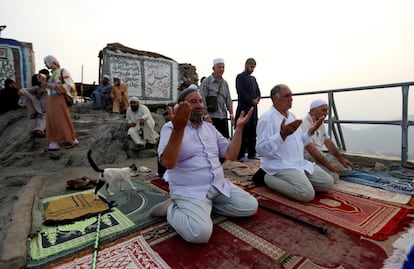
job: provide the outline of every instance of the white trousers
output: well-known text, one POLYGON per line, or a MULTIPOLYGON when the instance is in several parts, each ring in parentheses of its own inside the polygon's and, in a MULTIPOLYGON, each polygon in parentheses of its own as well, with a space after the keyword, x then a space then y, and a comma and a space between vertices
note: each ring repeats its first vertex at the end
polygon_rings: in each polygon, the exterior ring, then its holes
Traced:
MULTIPOLYGON (((321 164, 319 164, 322 169, 331 175, 334 179, 334 180, 336 184, 339 180, 339 177, 342 176, 346 176, 351 174, 352 172, 352 168, 350 167, 346 167, 334 156, 330 153, 323 153, 326 159, 330 162, 335 164, 339 166, 340 170, 339 174, 331 171, 326 167, 321 164)), ((305 159, 309 160, 313 162, 317 162, 316 161, 309 153, 305 153, 305 159)))
POLYGON ((212 235, 213 227, 213 221, 211 217, 211 211, 214 210, 214 212, 224 216, 235 217, 245 217, 250 216, 256 213, 258 207, 258 203, 255 197, 235 185, 231 184, 231 194, 230 198, 223 195, 213 186, 210 187, 205 199, 201 199, 190 198, 174 195, 170 196, 174 203, 168 207, 167 218, 168 223, 173 227, 182 238, 191 243, 207 243, 212 235))
POLYGON ((266 174, 264 178, 265 184, 270 188, 295 200, 302 202, 309 202, 314 199, 315 191, 322 192, 328 191, 332 187, 334 183, 333 177, 316 164, 315 169, 312 174, 306 174, 296 169, 286 169, 281 171, 274 175, 266 174))
POLYGON ((129 128, 127 133, 131 138, 136 145, 145 145, 147 142, 151 144, 156 144, 158 137, 159 139, 159 134, 145 121, 145 122, 143 126, 137 125, 135 127, 131 127, 129 128), (142 136, 140 135, 141 131, 142 129, 142 136))
POLYGON ((39 130, 43 132, 45 131, 46 127, 46 111, 43 111, 42 108, 40 101, 35 96, 31 94, 26 90, 27 91, 23 91, 23 98, 20 98, 23 100, 23 104, 27 107, 29 115, 31 115, 35 113, 37 113, 36 117, 35 118, 36 123, 34 128, 33 131, 39 130))

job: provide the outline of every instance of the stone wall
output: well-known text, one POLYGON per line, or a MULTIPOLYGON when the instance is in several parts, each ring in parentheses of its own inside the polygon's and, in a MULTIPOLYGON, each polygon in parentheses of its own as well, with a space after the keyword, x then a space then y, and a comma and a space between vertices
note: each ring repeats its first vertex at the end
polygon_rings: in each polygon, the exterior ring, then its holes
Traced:
POLYGON ((14 80, 19 88, 23 87, 27 87, 31 86, 31 82, 32 76, 35 72, 34 55, 33 49, 31 43, 20 42, 14 39, 10 39, 0 38, 0 88, 3 88, 5 80, 9 78, 14 80))

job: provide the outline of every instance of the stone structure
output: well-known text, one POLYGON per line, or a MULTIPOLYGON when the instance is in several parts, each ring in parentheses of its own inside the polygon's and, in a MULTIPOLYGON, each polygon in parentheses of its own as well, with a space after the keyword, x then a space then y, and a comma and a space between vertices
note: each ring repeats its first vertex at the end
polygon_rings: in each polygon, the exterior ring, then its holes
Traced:
POLYGON ((157 53, 133 49, 118 43, 110 43, 99 53, 100 63, 99 74, 101 78, 105 73, 111 77, 119 77, 128 87, 128 92, 130 96, 137 96, 147 104, 163 104, 172 102, 176 99, 177 93, 188 85, 197 81, 197 75, 193 66, 186 64, 181 65, 172 59, 157 53))
POLYGON ((4 83, 6 79, 10 78, 16 81, 18 87, 26 87, 31 86, 31 79, 33 74, 35 74, 34 52, 31 43, 20 42, 14 39, 10 39, 0 38, 0 88, 4 88, 4 83))

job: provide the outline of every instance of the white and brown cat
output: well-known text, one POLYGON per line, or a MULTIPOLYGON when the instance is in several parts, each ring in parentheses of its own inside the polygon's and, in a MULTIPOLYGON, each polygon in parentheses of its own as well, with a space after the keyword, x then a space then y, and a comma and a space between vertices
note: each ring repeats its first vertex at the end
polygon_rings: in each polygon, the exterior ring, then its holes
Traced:
POLYGON ((131 173, 137 171, 137 166, 133 163, 130 167, 116 168, 107 168, 103 169, 99 168, 91 156, 92 152, 93 151, 89 150, 87 156, 89 162, 91 166, 95 171, 99 173, 99 177, 98 182, 95 189, 95 199, 99 199, 97 194, 99 190, 106 184, 106 189, 110 195, 114 194, 110 189, 110 185, 114 185, 118 181, 120 185, 119 186, 121 190, 125 190, 123 184, 128 182, 133 190, 137 189, 131 181, 131 173))

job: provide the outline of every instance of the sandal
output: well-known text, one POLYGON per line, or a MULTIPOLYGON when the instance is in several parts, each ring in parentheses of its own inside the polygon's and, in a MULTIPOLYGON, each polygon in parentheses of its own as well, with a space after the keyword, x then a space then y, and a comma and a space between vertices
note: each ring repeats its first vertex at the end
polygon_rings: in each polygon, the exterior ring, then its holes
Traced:
POLYGON ((151 169, 147 167, 143 166, 142 166, 138 168, 138 172, 143 173, 147 173, 151 172, 151 169))
POLYGON ((44 152, 54 151, 58 151, 59 149, 58 147, 57 149, 51 148, 46 148, 45 147, 44 152))
POLYGON ((44 133, 40 130, 34 130, 32 133, 33 136, 39 138, 40 138, 44 137, 44 133))
POLYGON ((69 142, 66 142, 66 147, 64 148, 68 149, 72 148, 78 145, 79 143, 79 142, 75 137, 75 140, 71 142, 67 141, 69 142))
POLYGON ((84 177, 79 178, 71 179, 66 182, 67 186, 66 187, 67 189, 76 190, 83 190, 90 189, 96 186, 97 182, 96 180, 84 176, 84 177))

